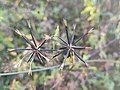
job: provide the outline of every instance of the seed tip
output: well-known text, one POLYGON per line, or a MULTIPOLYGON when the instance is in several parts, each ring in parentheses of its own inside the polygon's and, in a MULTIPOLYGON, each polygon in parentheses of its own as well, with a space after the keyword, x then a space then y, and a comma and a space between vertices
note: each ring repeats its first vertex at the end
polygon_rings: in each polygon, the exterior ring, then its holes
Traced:
POLYGON ((67 26, 67 20, 63 19, 64 25, 67 26))
POLYGON ((93 49, 90 47, 85 47, 85 49, 89 50, 93 49))
POLYGON ((89 66, 88 63, 85 62, 85 66, 88 67, 89 66))
POLYGON ((51 38, 49 35, 45 34, 44 35, 46 40, 52 39, 51 38))

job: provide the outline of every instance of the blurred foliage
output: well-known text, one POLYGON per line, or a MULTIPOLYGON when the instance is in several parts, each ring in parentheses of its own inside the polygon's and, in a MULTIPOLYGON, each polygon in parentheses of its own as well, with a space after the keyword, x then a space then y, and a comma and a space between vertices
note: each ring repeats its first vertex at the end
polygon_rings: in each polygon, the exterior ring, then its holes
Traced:
MULTIPOLYGON (((87 69, 83 67, 81 70, 82 65, 76 66, 75 70, 66 70, 62 71, 56 70, 49 71, 44 71, 37 73, 33 73, 33 75, 29 76, 26 74, 21 74, 14 76, 10 76, 0 77, 0 90, 43 90, 47 90, 51 89, 56 90, 109 90, 119 90, 120 86, 120 63, 99 62, 102 60, 112 60, 115 62, 120 60, 120 4, 120 0, 0 0, 0 68, 0 72, 3 73, 7 72, 20 71, 28 69, 28 65, 23 60, 22 66, 17 68, 15 66, 22 58, 23 53, 7 53, 9 48, 24 47, 26 48, 29 47, 21 38, 12 31, 17 29, 26 34, 29 39, 29 35, 26 25, 25 20, 30 20, 35 31, 34 35, 37 39, 39 44, 40 43, 45 34, 56 36, 60 36, 63 38, 65 38, 62 22, 63 18, 68 19, 69 29, 72 29, 72 25, 75 24, 77 25, 76 38, 84 33, 89 29, 93 28, 94 26, 94 30, 90 33, 88 37, 84 38, 82 42, 77 43, 93 47, 92 51, 80 51, 84 59, 91 59, 91 61, 94 59, 98 59, 98 62, 94 62, 90 63, 90 67, 87 69)), ((49 43, 48 48, 54 48, 57 43, 53 42, 52 43, 48 42, 49 43)), ((36 64, 33 63, 32 67, 37 67, 35 66, 40 64, 36 64)))
POLYGON ((94 23, 99 23, 100 21, 98 20, 102 19, 100 17, 100 13, 103 13, 101 12, 100 11, 100 7, 98 6, 96 6, 96 1, 90 0, 83 0, 86 2, 84 2, 86 6, 84 9, 85 10, 82 10, 81 14, 89 14, 89 17, 86 19, 89 21, 94 21, 94 23))

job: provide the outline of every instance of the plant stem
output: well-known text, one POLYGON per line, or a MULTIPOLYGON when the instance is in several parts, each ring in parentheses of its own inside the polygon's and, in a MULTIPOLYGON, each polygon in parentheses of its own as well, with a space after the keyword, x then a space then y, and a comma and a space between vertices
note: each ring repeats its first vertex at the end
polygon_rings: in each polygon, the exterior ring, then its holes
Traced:
MULTIPOLYGON (((41 67, 35 68, 31 70, 32 74, 34 72, 39 72, 43 71, 56 69, 60 67, 60 65, 55 65, 57 66, 45 67, 41 67)), ((8 76, 21 74, 25 74, 29 72, 29 70, 26 70, 26 71, 12 72, 8 73, 10 72, 6 73, 0 73, 0 77, 4 76, 8 76)), ((104 62, 115 63, 120 64, 120 61, 110 60, 89 60, 85 62, 87 62, 87 63, 100 62, 104 62)), ((68 66, 70 64, 66 64, 63 66, 68 66)), ((82 63, 80 62, 79 62, 80 65, 82 63)), ((78 63, 77 61, 76 64, 78 64, 78 63)), ((88 69, 89 69, 89 68, 88 67, 88 69)))

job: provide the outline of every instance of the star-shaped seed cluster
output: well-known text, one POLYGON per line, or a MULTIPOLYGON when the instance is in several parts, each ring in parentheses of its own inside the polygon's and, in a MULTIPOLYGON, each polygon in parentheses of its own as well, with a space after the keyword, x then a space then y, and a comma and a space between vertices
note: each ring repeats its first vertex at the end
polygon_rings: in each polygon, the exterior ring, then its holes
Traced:
POLYGON ((44 39, 39 45, 35 42, 37 41, 34 36, 33 33, 33 29, 28 21, 27 22, 27 26, 29 30, 31 38, 32 38, 32 41, 31 41, 22 33, 18 30, 15 30, 15 32, 23 38, 26 42, 27 43, 30 45, 30 48, 17 48, 10 51, 10 52, 17 51, 24 51, 24 50, 28 51, 29 59, 28 57, 27 62, 33 62, 35 58, 39 58, 38 59, 41 64, 45 64, 46 60, 48 62, 50 61, 50 57, 49 59, 45 54, 46 51, 50 51, 50 52, 54 51, 57 53, 51 57, 53 58, 51 59, 55 58, 61 54, 64 54, 65 51, 66 53, 64 60, 68 58, 68 57, 72 55, 73 56, 75 56, 87 66, 88 66, 88 65, 76 51, 77 50, 89 49, 91 47, 78 46, 75 44, 79 43, 77 42, 83 39, 89 32, 91 30, 89 30, 84 34, 76 40, 75 37, 75 33, 76 25, 73 25, 73 33, 74 31, 73 35, 70 36, 72 37, 69 36, 67 22, 68 21, 64 20, 65 30, 67 41, 66 41, 60 37, 58 37, 61 41, 63 43, 60 43, 62 47, 58 48, 54 49, 56 50, 50 49, 46 49, 46 48, 44 49, 42 48, 46 42, 46 41, 50 39, 52 40, 50 36, 47 35, 46 34, 44 39))
POLYGON ((28 23, 30 22, 27 22, 27 26, 29 29, 30 35, 32 39, 32 41, 31 41, 22 33, 18 30, 15 30, 15 34, 16 33, 24 39, 26 43, 31 47, 29 48, 17 48, 10 51, 10 52, 17 51, 28 51, 27 55, 29 55, 29 57, 27 61, 28 62, 33 62, 36 57, 37 57, 39 61, 43 66, 47 60, 48 63, 50 59, 47 57, 46 58, 45 52, 48 51, 52 51, 49 49, 43 49, 42 47, 46 42, 46 41, 50 39, 51 38, 47 35, 45 35, 45 37, 43 41, 38 45, 35 38, 33 34, 33 30, 30 24, 28 23))
POLYGON ((84 66, 88 66, 88 65, 76 51, 77 50, 90 49, 90 47, 80 46, 75 45, 79 42, 77 41, 79 41, 85 37, 89 32, 91 30, 88 31, 83 35, 76 40, 75 39, 75 32, 76 26, 74 23, 73 28, 73 36, 72 34, 71 39, 68 32, 68 29, 67 22, 68 21, 64 20, 65 29, 67 40, 68 41, 66 41, 60 37, 58 37, 61 41, 63 43, 60 43, 62 47, 61 46, 58 50, 60 51, 56 52, 58 53, 54 55, 53 58, 54 58, 60 55, 60 54, 64 54, 64 52, 66 52, 65 59, 64 59, 65 61, 68 57, 73 56, 75 56, 81 61, 86 65, 84 66))

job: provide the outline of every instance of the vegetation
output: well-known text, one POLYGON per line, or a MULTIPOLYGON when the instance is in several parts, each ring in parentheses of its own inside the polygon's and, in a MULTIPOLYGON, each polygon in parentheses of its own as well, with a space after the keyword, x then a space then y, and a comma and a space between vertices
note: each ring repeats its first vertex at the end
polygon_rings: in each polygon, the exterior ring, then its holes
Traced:
POLYGON ((120 24, 120 0, 0 0, 0 90, 62 90, 119 90, 120 86, 120 24), (85 68, 84 64, 87 66, 85 68))

